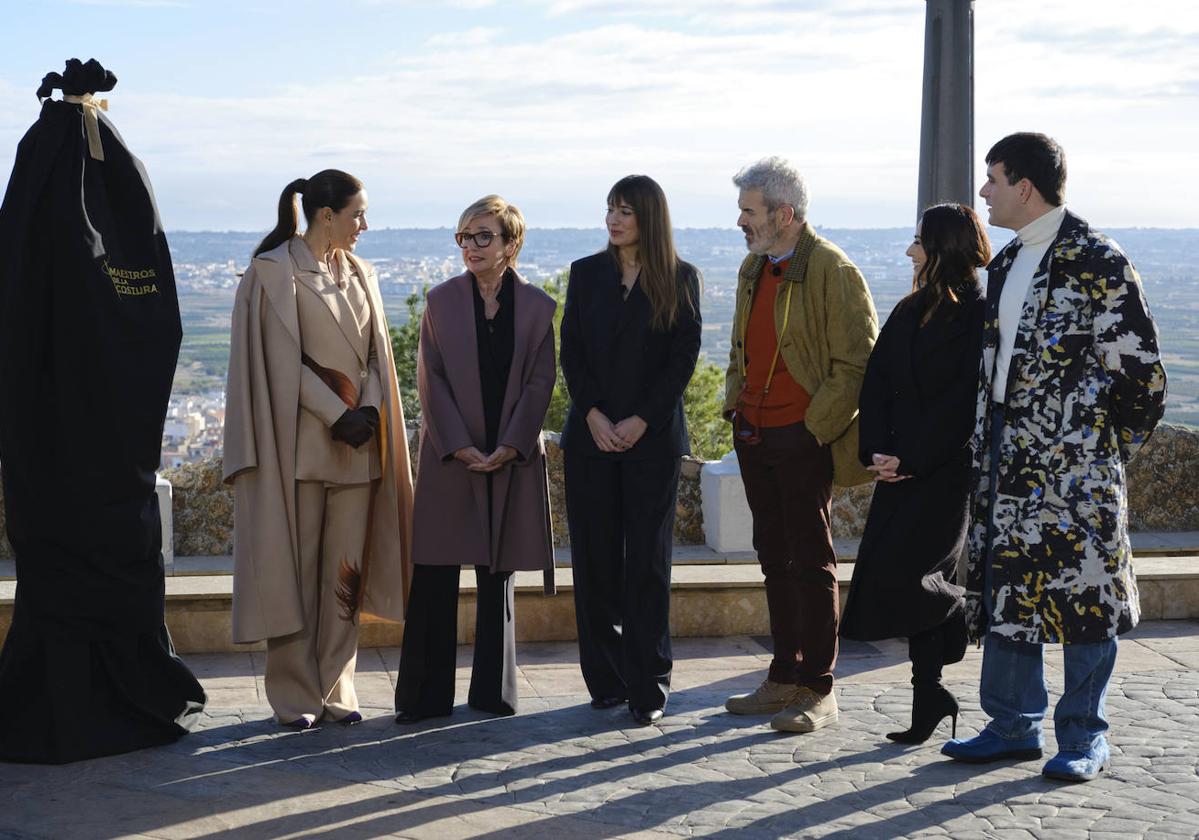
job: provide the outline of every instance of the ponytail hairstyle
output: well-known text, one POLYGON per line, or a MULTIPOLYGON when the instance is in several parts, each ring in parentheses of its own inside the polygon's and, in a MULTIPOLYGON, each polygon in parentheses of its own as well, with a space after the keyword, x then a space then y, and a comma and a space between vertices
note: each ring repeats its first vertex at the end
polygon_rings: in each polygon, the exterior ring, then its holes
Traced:
MULTIPOLYGON (((697 311, 697 301, 692 300, 692 294, 689 284, 680 281, 678 269, 680 264, 674 244, 668 205, 663 190, 653 179, 645 175, 629 175, 619 180, 608 193, 607 201, 610 206, 626 204, 633 209, 639 232, 638 251, 641 268, 640 283, 652 309, 651 327, 659 331, 671 328, 676 324, 680 305, 688 305, 693 312, 697 311)), ((609 243, 608 251, 614 259, 618 259, 617 248, 609 243)))
POLYGON ((302 197, 301 203, 306 223, 310 225, 318 209, 328 207, 335 212, 339 212, 347 206, 352 198, 364 189, 364 184, 360 180, 343 171, 328 168, 306 179, 302 178, 294 180, 285 187, 279 199, 277 223, 274 229, 263 239, 254 252, 255 257, 284 243, 296 234, 298 225, 296 201, 297 194, 302 197))
POLYGON ((958 304, 961 292, 977 283, 976 270, 988 264, 991 258, 990 241, 974 209, 954 202, 930 206, 922 215, 919 234, 920 242, 926 256, 924 264, 913 280, 913 295, 923 287, 929 290, 921 317, 921 325, 928 322, 942 303, 958 304))

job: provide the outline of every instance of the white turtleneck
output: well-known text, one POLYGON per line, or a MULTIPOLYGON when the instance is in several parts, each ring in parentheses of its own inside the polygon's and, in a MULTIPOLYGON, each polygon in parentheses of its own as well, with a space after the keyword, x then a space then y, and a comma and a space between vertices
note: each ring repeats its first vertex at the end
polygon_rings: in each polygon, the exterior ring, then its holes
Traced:
POLYGON ((1052 209, 1017 231, 1021 246, 1015 257, 1006 277, 999 301, 999 340, 992 382, 992 397, 995 402, 1004 403, 1010 363, 1020 323, 1022 309, 1034 276, 1045 254, 1055 238, 1065 216, 1066 208, 1062 205, 1052 209))

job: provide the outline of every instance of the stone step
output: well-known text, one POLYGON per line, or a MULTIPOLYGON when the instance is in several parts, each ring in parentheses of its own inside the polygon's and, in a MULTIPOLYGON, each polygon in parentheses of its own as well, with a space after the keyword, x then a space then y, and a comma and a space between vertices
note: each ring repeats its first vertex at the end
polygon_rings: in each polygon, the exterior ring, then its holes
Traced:
MULTIPOLYGON (((671 632, 676 637, 759 635, 770 633, 762 575, 754 564, 730 562, 676 564, 672 570, 671 632)), ((232 575, 226 574, 175 574, 166 580, 166 617, 177 649, 183 653, 220 652, 260 649, 261 645, 233 645, 231 638, 232 575)), ((1136 556, 1134 560, 1144 619, 1199 619, 1199 554, 1180 556, 1136 556)), ((556 569, 557 596, 543 596, 541 572, 521 572, 516 575, 517 638, 521 641, 559 641, 576 639, 571 569, 564 567, 556 569)), ((403 625, 367 615, 361 622, 359 638, 362 647, 392 647, 400 644, 403 625)), ((473 642, 475 588, 472 574, 462 574, 458 618, 458 637, 461 643, 473 642)), ((0 581, 0 638, 6 633, 11 619, 15 581, 0 581)), ((843 604, 849 590, 854 564, 845 561, 837 567, 843 604)))
MULTIPOLYGON (((1156 556, 1199 555, 1199 532, 1134 532, 1130 536, 1135 556, 1156 556)), ((756 564, 756 553, 752 551, 720 552, 706 545, 692 545, 676 544, 673 549, 672 565, 756 564)), ((233 569, 232 556, 174 556, 172 561, 167 563, 167 576, 231 574, 233 569)), ((839 562, 845 563, 855 561, 860 542, 859 538, 840 538, 833 541, 839 562)), ((0 581, 15 579, 15 569, 13 559, 0 560, 0 581)), ((570 547, 557 547, 555 551, 555 566, 570 567, 570 547)))

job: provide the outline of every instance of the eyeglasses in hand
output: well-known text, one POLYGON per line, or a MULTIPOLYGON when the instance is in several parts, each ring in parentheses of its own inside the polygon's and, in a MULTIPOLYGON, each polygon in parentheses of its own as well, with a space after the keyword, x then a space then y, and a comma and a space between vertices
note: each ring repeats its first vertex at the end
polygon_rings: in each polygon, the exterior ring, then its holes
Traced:
POLYGON ((475 233, 457 232, 454 237, 457 244, 460 248, 465 248, 469 241, 479 248, 487 248, 492 242, 496 238, 497 234, 487 230, 483 230, 475 233))

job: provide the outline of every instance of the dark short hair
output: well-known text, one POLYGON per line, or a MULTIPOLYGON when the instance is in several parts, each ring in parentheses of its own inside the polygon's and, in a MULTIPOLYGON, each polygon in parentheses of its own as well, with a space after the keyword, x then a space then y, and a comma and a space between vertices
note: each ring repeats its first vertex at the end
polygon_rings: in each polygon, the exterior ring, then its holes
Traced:
POLYGON ((991 165, 1002 162, 1009 184, 1014 184, 1027 177, 1047 203, 1057 207, 1064 203, 1064 190, 1067 172, 1065 152, 1057 142, 1045 134, 1030 132, 1018 132, 1005 137, 993 145, 986 156, 986 164, 991 165))

